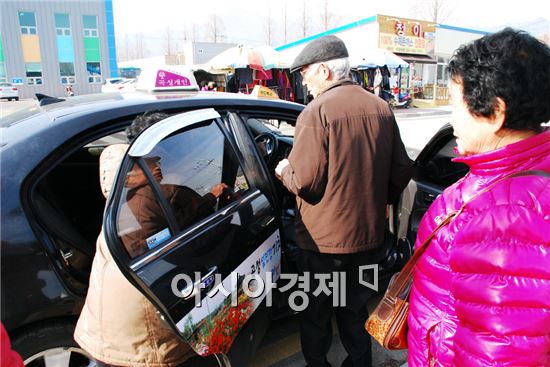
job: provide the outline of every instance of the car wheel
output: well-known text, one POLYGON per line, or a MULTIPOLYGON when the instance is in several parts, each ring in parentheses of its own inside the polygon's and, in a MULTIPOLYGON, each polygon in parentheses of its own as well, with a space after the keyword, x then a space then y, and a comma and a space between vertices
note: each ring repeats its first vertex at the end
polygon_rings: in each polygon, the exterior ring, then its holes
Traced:
POLYGON ((14 97, 15 101, 19 101, 19 97, 15 97, 15 99, 14 97))
POLYGON ((19 335, 16 334, 12 342, 13 347, 22 357, 26 367, 96 367, 95 361, 74 341, 73 336, 75 325, 68 321, 43 324, 33 328, 25 330, 19 335))

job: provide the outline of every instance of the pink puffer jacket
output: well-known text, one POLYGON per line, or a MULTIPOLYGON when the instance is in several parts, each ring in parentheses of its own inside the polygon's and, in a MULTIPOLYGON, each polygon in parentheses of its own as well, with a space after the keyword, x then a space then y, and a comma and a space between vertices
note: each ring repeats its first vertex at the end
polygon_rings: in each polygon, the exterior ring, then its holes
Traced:
MULTIPOLYGON (((416 266, 410 300, 408 344, 409 348, 408 363, 409 367, 428 366, 550 366, 550 179, 539 176, 522 176, 505 180, 467 205, 466 210, 452 222, 440 230, 416 266)), ((419 246, 445 216, 492 182, 510 173, 526 170, 543 170, 550 173, 550 130, 532 137, 488 153, 454 159, 469 165, 470 173, 448 189, 431 205, 420 226, 416 246, 419 246)))

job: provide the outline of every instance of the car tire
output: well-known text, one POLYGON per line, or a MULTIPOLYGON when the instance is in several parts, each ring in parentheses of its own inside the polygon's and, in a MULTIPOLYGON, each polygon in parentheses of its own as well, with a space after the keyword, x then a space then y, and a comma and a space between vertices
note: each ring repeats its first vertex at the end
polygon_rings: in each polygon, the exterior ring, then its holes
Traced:
POLYGON ((15 101, 19 101, 19 97, 15 97, 15 99, 14 97, 15 101))
POLYGON ((90 367, 95 366, 95 362, 91 358, 74 340, 73 335, 75 327, 74 323, 70 321, 53 321, 55 322, 42 323, 15 333, 12 339, 12 346, 22 357, 26 367, 34 367, 52 365, 67 367, 85 366, 90 367))

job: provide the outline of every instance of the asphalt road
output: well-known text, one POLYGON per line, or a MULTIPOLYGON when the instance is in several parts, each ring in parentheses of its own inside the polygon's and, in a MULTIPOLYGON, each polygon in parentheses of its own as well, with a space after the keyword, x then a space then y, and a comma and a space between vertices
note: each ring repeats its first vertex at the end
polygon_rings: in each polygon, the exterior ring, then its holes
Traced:
POLYGON ((27 108, 35 105, 36 101, 31 99, 26 99, 24 100, 14 101, 0 100, 0 119, 1 119, 10 114, 19 110, 27 108))

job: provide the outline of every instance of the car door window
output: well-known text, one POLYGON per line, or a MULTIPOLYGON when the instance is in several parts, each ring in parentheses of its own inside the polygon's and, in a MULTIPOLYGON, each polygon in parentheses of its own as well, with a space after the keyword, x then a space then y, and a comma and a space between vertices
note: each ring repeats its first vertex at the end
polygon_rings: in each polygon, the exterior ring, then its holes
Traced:
POLYGON ((249 185, 228 140, 214 121, 210 121, 181 132, 175 133, 165 138, 145 156, 132 160, 125 175, 125 181, 122 191, 122 198, 117 217, 117 233, 131 258, 139 256, 156 247, 176 235, 190 228, 235 201, 249 190, 249 185))

